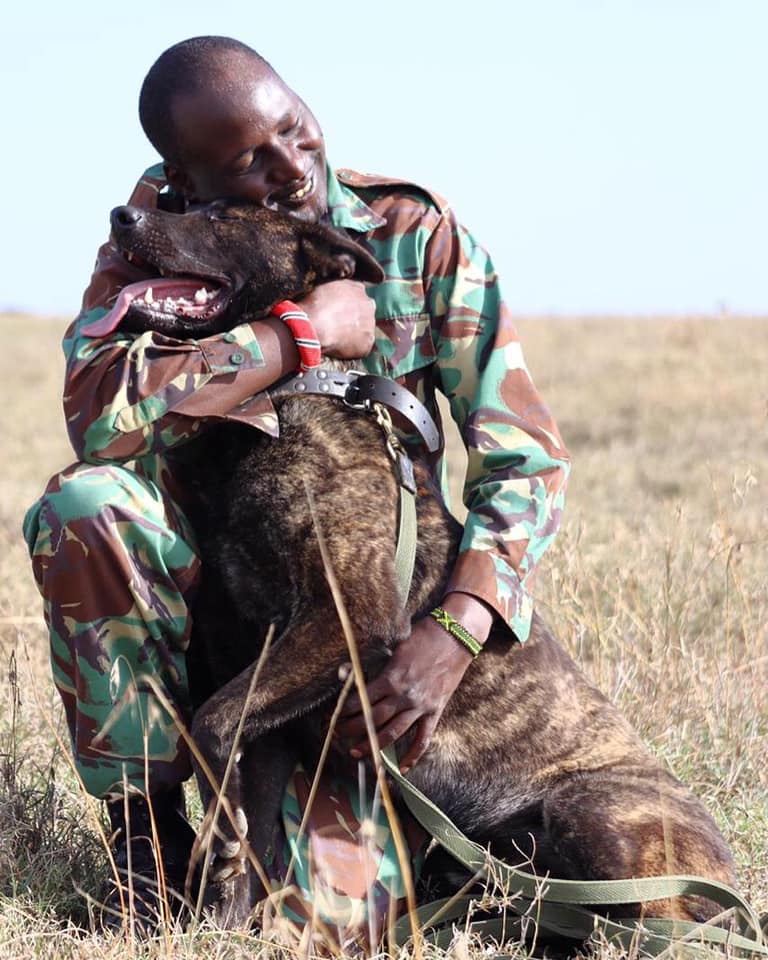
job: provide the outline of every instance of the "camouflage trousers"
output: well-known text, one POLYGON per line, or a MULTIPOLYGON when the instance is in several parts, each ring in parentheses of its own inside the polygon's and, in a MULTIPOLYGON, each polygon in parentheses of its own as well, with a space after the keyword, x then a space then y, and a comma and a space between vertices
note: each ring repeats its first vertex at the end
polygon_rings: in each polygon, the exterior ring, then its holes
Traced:
POLYGON ((124 781, 144 792, 156 792, 178 784, 191 774, 189 754, 176 719, 189 720, 185 655, 192 627, 188 613, 199 576, 199 561, 189 523, 174 503, 152 482, 121 466, 75 464, 51 479, 42 498, 26 514, 24 529, 49 631, 53 677, 64 704, 77 770, 88 793, 101 797, 123 792, 124 781))
MULTIPOLYGON (((25 517, 24 529, 49 631, 53 677, 64 705, 76 768, 86 790, 99 798, 123 793, 125 783, 145 793, 169 789, 191 776, 190 755, 179 724, 188 725, 190 712, 185 655, 191 635, 190 609, 201 569, 193 532, 182 510, 153 482, 120 465, 74 464, 52 479, 25 517)), ((280 895, 284 915, 296 923, 313 914, 332 924, 344 938, 374 931, 389 913, 389 901, 403 896, 403 885, 389 826, 373 791, 356 782, 324 781, 313 806, 308 830, 298 832, 309 792, 304 773, 298 769, 284 797, 281 823, 277 824, 269 873, 277 891, 282 887, 289 862, 294 895, 280 895)), ((405 826, 416 860, 424 837, 411 823, 405 826)))

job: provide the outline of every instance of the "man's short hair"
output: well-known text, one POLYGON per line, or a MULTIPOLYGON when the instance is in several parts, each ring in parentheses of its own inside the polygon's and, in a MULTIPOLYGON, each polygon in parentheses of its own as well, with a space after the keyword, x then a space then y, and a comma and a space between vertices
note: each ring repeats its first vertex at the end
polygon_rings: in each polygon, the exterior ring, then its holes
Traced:
POLYGON ((229 54, 254 60, 270 69, 268 62, 249 46, 232 38, 217 36, 200 36, 181 41, 163 52, 147 73, 141 89, 139 101, 139 117, 144 133, 165 161, 179 161, 178 131, 174 127, 172 111, 177 96, 194 94, 206 89, 215 90, 222 85, 221 60, 229 54))

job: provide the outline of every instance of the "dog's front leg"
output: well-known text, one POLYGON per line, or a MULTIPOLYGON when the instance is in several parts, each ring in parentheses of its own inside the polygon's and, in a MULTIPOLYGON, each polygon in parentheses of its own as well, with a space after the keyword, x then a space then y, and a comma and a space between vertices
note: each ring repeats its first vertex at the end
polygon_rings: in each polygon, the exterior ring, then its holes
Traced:
MULTIPOLYGON (((280 818, 283 800, 288 783, 300 760, 299 741, 293 736, 286 735, 285 731, 272 731, 246 747, 241 762, 241 775, 243 786, 243 797, 249 829, 248 844, 252 855, 263 865, 272 849, 280 818)), ((259 902, 269 891, 265 886, 266 876, 258 869, 251 869, 251 902, 259 902)))
MULTIPOLYGON (((341 688, 340 671, 350 659, 343 633, 334 611, 320 611, 315 613, 311 622, 292 623, 262 664, 258 677, 253 684, 253 667, 249 667, 215 693, 196 713, 191 733, 217 779, 222 777, 242 713, 242 750, 246 748, 268 732, 279 729, 292 720, 305 715, 333 697, 341 688)), ((387 658, 389 649, 398 638, 395 626, 390 624, 385 637, 358 635, 358 647, 364 668, 380 666, 387 658)), ((231 779, 233 794, 241 789, 239 777, 231 779)), ((405 634, 410 626, 401 615, 400 634, 405 634)))
MULTIPOLYGON (((244 867, 248 840, 254 853, 261 859, 272 837, 285 786, 298 758, 299 739, 291 732, 292 722, 330 700, 340 688, 339 670, 349 659, 349 650, 335 609, 329 597, 327 604, 315 603, 311 620, 291 623, 259 666, 256 678, 253 664, 211 696, 196 712, 191 732, 216 784, 226 783, 223 793, 232 817, 219 817, 216 830, 210 834, 221 870, 213 872, 219 884, 231 884, 223 889, 224 922, 234 925, 242 920, 243 910, 227 906, 233 886, 239 890, 238 897, 245 898, 244 867), (227 765, 234 750, 239 762, 227 765)), ((388 649, 410 628, 406 617, 401 613, 391 621, 384 611, 376 620, 369 604, 358 610, 349 604, 363 667, 374 667, 386 659, 388 649)))
POLYGON ((224 928, 241 928, 245 926, 253 906, 268 893, 263 865, 273 837, 285 788, 299 758, 295 743, 279 730, 265 735, 242 750, 233 766, 221 798, 201 769, 196 772, 207 813, 201 829, 201 845, 204 851, 209 848, 214 857, 207 875, 206 904, 211 907, 218 925, 224 928))
MULTIPOLYGON (((280 732, 286 725, 331 699, 340 690, 339 670, 349 659, 346 642, 334 610, 314 611, 312 622, 292 623, 260 666, 258 677, 254 680, 254 666, 249 667, 211 696, 196 712, 192 726, 192 735, 216 783, 226 782, 224 794, 236 822, 245 820, 243 798, 253 785, 243 786, 241 767, 233 763, 227 776, 228 761, 232 751, 244 753, 258 746, 267 735, 280 732), (242 726, 239 743, 235 743, 241 718, 242 726)), ((385 639, 362 637, 358 643, 363 664, 367 666, 384 661, 394 630, 390 624, 390 636, 385 639)), ((226 824, 219 824, 220 831, 229 829, 226 824)), ((285 743, 282 749, 295 756, 285 743)))

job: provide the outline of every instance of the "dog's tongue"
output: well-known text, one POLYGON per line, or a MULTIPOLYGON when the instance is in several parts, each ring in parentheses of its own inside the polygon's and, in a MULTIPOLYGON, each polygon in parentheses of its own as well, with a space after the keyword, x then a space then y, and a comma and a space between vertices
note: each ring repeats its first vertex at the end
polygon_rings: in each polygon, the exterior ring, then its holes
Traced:
POLYGON ((200 280, 177 278, 156 278, 148 280, 142 280, 124 287, 120 292, 112 309, 101 318, 82 327, 80 332, 87 337, 104 337, 116 330, 134 300, 144 300, 147 304, 155 302, 163 306, 165 312, 173 312, 174 302, 181 300, 185 301, 178 305, 178 312, 182 312, 186 317, 193 319, 196 312, 203 313, 208 303, 216 294, 209 282, 204 283, 200 280))

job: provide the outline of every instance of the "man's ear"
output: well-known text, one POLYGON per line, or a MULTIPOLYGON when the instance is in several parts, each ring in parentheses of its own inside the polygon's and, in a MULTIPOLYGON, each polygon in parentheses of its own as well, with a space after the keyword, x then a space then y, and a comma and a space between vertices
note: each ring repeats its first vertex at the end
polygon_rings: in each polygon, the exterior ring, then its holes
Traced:
POLYGON ((163 166, 166 180, 174 191, 182 195, 188 200, 194 200, 195 189, 192 179, 185 169, 180 165, 169 162, 165 162, 163 166))

